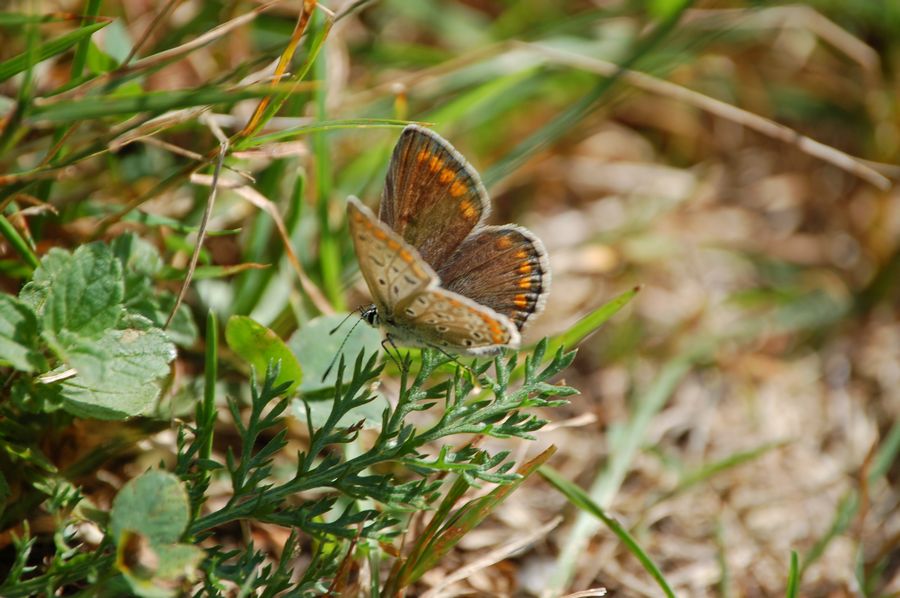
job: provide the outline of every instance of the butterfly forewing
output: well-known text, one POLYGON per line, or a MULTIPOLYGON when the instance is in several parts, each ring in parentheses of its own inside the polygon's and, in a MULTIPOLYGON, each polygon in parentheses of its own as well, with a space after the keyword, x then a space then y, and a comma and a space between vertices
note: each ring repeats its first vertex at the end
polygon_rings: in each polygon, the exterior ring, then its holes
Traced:
POLYGON ((379 218, 417 250, 427 263, 436 265, 445 261, 475 227, 481 223, 489 212, 488 196, 476 172, 452 146, 430 130, 411 124, 404 129, 394 150, 386 180, 379 218))
POLYGON ((424 262, 417 252, 383 224, 377 220, 372 212, 355 198, 350 197, 348 201, 349 226, 360 265, 360 269, 373 296, 374 301, 382 317, 390 316, 399 303, 432 285, 437 284, 437 276, 429 265, 424 262))
POLYGON ((550 275, 546 253, 540 241, 529 230, 512 225, 496 227, 484 227, 476 231, 464 241, 451 257, 437 268, 443 288, 468 297, 478 304, 488 307, 510 319, 520 330, 529 319, 541 311, 549 289, 550 275))

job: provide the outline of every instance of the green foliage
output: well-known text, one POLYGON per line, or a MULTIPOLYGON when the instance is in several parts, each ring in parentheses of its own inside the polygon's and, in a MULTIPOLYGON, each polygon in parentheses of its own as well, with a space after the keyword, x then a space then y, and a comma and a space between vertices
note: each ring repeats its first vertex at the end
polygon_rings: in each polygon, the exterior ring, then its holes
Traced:
MULTIPOLYGON (((239 399, 228 398, 228 409, 240 441, 226 452, 224 463, 213 459, 204 450, 214 433, 215 418, 206 417, 200 405, 195 425, 181 426, 175 475, 154 469, 129 482, 119 491, 109 515, 94 513, 91 517, 107 530, 100 552, 78 559, 57 555, 50 571, 29 575, 28 584, 20 585, 28 568, 16 569, 0 587, 0 595, 26 595, 19 588, 56 588, 90 572, 111 577, 109 588, 125 581, 134 593, 144 596, 171 596, 177 582, 193 575, 195 565, 204 571, 203 580, 207 593, 218 594, 226 581, 246 586, 248 590, 316 595, 325 589, 352 540, 363 538, 389 543, 405 526, 404 520, 414 511, 428 509, 443 496, 429 539, 441 545, 405 560, 404 574, 389 581, 402 587, 419 577, 533 471, 537 462, 514 473, 508 452, 495 453, 453 441, 461 435, 528 438, 546 422, 524 410, 561 405, 575 390, 549 382, 570 364, 575 354, 558 351, 543 367, 546 340, 526 359, 524 382, 516 388, 509 387, 510 374, 517 366, 516 356, 456 367, 452 377, 435 380, 436 372, 450 360, 438 351, 423 350, 420 365, 413 379, 404 372, 396 406, 383 404, 380 430, 365 451, 353 457, 340 457, 338 447, 357 442, 362 424, 356 415, 379 396, 370 389, 381 372, 374 355, 359 354, 351 371, 340 359, 327 418, 318 426, 307 413, 309 448, 298 454, 291 474, 275 466, 287 445, 286 413, 291 403, 290 382, 281 383, 278 365, 271 366, 261 384, 252 383, 248 414, 243 413, 239 399), (279 561, 252 575, 266 558, 251 545, 237 552, 214 547, 204 552, 190 544, 238 521, 257 521, 289 527, 294 531, 279 561), (315 539, 318 547, 301 581, 293 582, 288 567, 301 535, 315 539), (228 502, 216 510, 203 513, 211 478, 226 479, 231 489, 228 502), (487 482, 500 485, 493 493, 451 509, 469 487, 487 482), (432 423, 419 429, 407 420, 412 413, 436 411, 432 423), (442 491, 442 478, 450 473, 456 481, 451 492, 442 491), (429 458, 422 450, 436 442, 442 445, 438 455, 429 458), (491 390, 489 399, 475 397, 476 384, 491 390), (487 375, 492 363, 497 376, 487 375), (362 507, 366 504, 379 504, 377 509, 362 507)), ((17 562, 28 563, 32 544, 25 539, 17 544, 17 562)), ((68 500, 68 512, 83 500, 76 495, 68 500)))
MULTIPOLYGON (((120 419, 149 412, 161 390, 159 379, 168 374, 168 365, 176 355, 174 345, 160 327, 163 316, 160 300, 154 298, 149 276, 160 269, 159 258, 149 245, 129 234, 118 239, 112 246, 98 242, 80 247, 73 253, 53 248, 43 257, 30 282, 23 287, 18 299, 0 295, 0 357, 19 373, 12 377, 11 397, 18 408, 33 413, 48 412, 61 408, 74 415, 105 419, 120 419)), ((193 335, 188 319, 182 315, 182 337, 188 339, 193 335)))
POLYGON ((264 371, 269 362, 278 363, 280 372, 277 384, 288 383, 288 393, 300 386, 303 378, 303 371, 296 357, 282 340, 272 331, 246 316, 240 316, 234 315, 229 318, 225 331, 225 337, 228 344, 231 349, 258 370, 264 371))

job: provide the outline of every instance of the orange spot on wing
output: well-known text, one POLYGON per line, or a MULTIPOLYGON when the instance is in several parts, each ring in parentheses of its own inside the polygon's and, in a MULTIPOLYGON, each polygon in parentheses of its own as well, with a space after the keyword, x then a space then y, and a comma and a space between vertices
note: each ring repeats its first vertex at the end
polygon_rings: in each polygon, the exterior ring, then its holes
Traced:
POLYGON ((526 275, 530 273, 532 269, 532 266, 528 263, 526 262, 519 266, 518 271, 518 272, 522 274, 526 274, 526 275))
POLYGON ((442 169, 444 164, 442 160, 441 160, 436 156, 432 156, 430 160, 429 169, 433 172, 437 172, 442 169))
POLYGON ((529 289, 531 286, 531 280, 528 278, 524 278, 519 281, 518 286, 521 288, 525 289, 529 289))
POLYGON ((467 188, 465 184, 459 181, 455 181, 450 187, 450 192, 451 196, 455 197, 459 197, 467 192, 467 188))
POLYGON ((400 245, 396 240, 392 239, 388 239, 387 243, 389 248, 394 251, 398 250, 400 247, 400 245))
POLYGON ((528 257, 528 253, 524 250, 520 250, 516 252, 515 257, 519 258, 520 259, 524 259, 528 257))
POLYGON ((508 248, 513 244, 510 238, 506 236, 500 236, 495 243, 495 244, 498 249, 506 249, 508 248))
POLYGON ((403 261, 407 263, 411 263, 413 260, 412 254, 407 250, 403 249, 400 252, 400 256, 403 261))
POLYGON ((430 157, 430 153, 428 151, 424 150, 420 150, 417 155, 416 158, 419 163, 423 162, 429 158, 430 157))
POLYGON ((441 172, 439 179, 440 183, 447 184, 456 179, 456 175, 452 170, 444 168, 441 172))
POLYGON ((460 204, 460 210, 465 218, 469 220, 473 219, 477 216, 477 212, 474 206, 470 200, 464 199, 460 204))
POLYGON ((377 239, 382 240, 386 239, 387 235, 384 231, 379 228, 375 227, 373 227, 373 234, 377 239))
POLYGON ((523 309, 527 306, 528 302, 526 294, 517 294, 514 299, 514 304, 518 307, 523 309))

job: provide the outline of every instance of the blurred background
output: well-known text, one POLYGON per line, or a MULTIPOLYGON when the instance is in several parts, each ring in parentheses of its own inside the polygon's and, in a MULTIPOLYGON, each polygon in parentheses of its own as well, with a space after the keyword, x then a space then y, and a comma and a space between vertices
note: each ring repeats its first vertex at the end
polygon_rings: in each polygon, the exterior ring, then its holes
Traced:
MULTIPOLYGON (((564 381, 582 392, 566 407, 545 415, 553 421, 535 442, 508 446, 523 457, 553 444, 559 448, 551 463, 626 526, 682 596, 772 596, 785 591, 792 550, 799 554, 803 596, 892 595, 900 592, 898 464, 900 397, 900 165, 900 3, 888 0, 769 2, 747 0, 682 2, 591 0, 385 0, 368 2, 322 1, 310 31, 320 31, 330 11, 336 18, 307 79, 318 84, 298 87, 262 133, 282 133, 229 164, 254 176, 253 187, 287 218, 293 247, 312 283, 335 311, 351 309, 367 300, 344 223, 345 197, 353 194, 376 206, 398 126, 314 127, 323 120, 396 119, 427 123, 457 147, 481 173, 495 204, 491 224, 515 222, 534 230, 549 250, 553 281, 547 309, 526 333, 526 342, 563 333, 594 309, 638 284, 642 289, 628 307, 583 343, 564 381)), ((184 176, 162 186, 169 176, 218 147, 213 126, 233 135, 248 121, 258 101, 243 99, 150 131, 136 141, 79 161, 58 174, 44 198, 59 214, 43 220, 42 245, 76 245, 101 231, 108 237, 134 229, 164 249, 167 264, 184 268, 188 234, 170 223, 198 223, 208 192, 184 176), (131 206, 128 218, 103 219, 131 206)), ((489 550, 564 515, 518 552, 452 587, 478 595, 540 595, 604 586, 615 596, 657 596, 659 589, 620 541, 536 478, 521 488, 420 585, 422 590, 489 550)), ((213 82, 263 81, 293 32, 302 3, 282 1, 220 36, 214 28, 260 5, 253 2, 127 0, 103 3, 100 13, 116 20, 93 36, 97 49, 87 64, 102 70, 106 60, 122 61, 148 30, 139 59, 208 34, 210 42, 141 73, 118 91, 194 89, 213 82)), ((247 314, 287 336, 323 308, 300 288, 269 215, 245 197, 223 190, 209 229, 241 231, 208 239, 205 266, 265 263, 277 266, 198 280, 187 299, 195 313, 247 314)), ((172 400, 188 400, 202 350, 182 352, 172 400)), ((76 146, 116 141, 115 121, 84 124, 69 140, 76 146)), ((35 87, 52 90, 66 80, 65 61, 47 61, 36 70, 35 87)), ((12 2, 38 13, 80 13, 82 1, 12 2)), ((2 165, 4 171, 21 170, 43 145, 26 145, 2 165)), ((22 33, 4 28, 3 59, 23 51, 22 33)), ((51 37, 67 31, 66 23, 50 23, 40 30, 51 37)), ((5 98, 16 98, 14 81, 0 85, 5 98)), ((294 66, 309 54, 308 38, 294 66)))

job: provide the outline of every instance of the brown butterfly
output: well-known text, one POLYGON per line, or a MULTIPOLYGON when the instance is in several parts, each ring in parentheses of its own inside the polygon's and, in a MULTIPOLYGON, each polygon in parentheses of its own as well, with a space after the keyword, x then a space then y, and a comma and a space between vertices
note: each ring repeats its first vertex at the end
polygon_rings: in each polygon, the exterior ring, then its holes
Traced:
POLYGON ((489 197, 475 170, 447 141, 428 129, 413 124, 405 127, 394 150, 385 183, 379 219, 354 196, 347 201, 349 225, 360 267, 375 303, 362 312, 369 324, 384 326, 390 339, 414 346, 429 346, 458 353, 477 355, 494 353, 505 347, 518 348, 521 328, 543 308, 549 288, 550 276, 547 254, 540 240, 528 230, 515 225, 487 226, 483 224, 490 211, 489 197))

